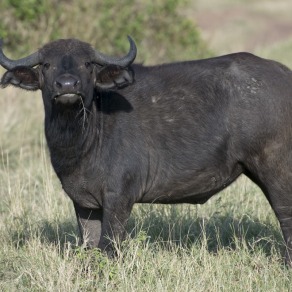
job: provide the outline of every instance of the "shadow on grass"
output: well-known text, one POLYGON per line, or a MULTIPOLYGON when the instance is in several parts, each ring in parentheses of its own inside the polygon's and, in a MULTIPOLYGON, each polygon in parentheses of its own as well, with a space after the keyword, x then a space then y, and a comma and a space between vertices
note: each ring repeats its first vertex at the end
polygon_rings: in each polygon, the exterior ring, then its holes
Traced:
MULTIPOLYGON (((203 244, 210 253, 216 253, 222 249, 234 249, 245 246, 252 253, 255 247, 262 250, 268 257, 273 249, 279 250, 283 248, 283 239, 279 229, 269 223, 263 222, 255 218, 245 215, 240 218, 236 218, 233 214, 224 214, 226 215, 215 214, 210 217, 205 218, 187 215, 180 216, 178 209, 172 208, 173 211, 167 214, 162 214, 159 212, 151 212, 140 215, 134 214, 130 219, 127 226, 127 230, 132 238, 138 239, 140 231, 147 235, 142 240, 152 243, 157 243, 163 249, 171 250, 175 245, 186 249, 190 249, 195 245, 202 246, 203 244)), ((33 224, 27 224, 23 221, 19 224, 17 229, 12 231, 12 242, 17 248, 21 248, 29 241, 37 238, 43 243, 57 245, 62 254, 68 243, 72 246, 77 246, 79 234, 75 218, 60 222, 48 221, 44 220, 33 224)))
POLYGON ((41 241, 41 243, 48 244, 52 244, 58 246, 62 251, 67 244, 76 245, 78 244, 78 237, 77 222, 69 219, 65 221, 60 222, 56 222, 47 220, 43 220, 35 223, 26 223, 24 218, 20 224, 22 225, 18 224, 17 229, 12 231, 12 243, 16 246, 14 247, 20 248, 27 244, 31 240, 37 239, 41 241))
POLYGON ((151 243, 158 242, 162 248, 170 249, 174 246, 182 247, 185 249, 191 249, 193 245, 204 246, 211 253, 216 253, 222 249, 227 249, 234 250, 238 248, 245 247, 252 253, 255 249, 260 249, 269 257, 273 250, 282 250, 284 246, 283 238, 280 229, 270 223, 261 221, 257 218, 252 217, 248 215, 243 215, 240 219, 230 212, 223 215, 215 214, 210 217, 206 218, 201 217, 181 216, 174 206, 174 211, 167 216, 161 216, 157 213, 153 212, 145 217, 142 222, 137 221, 135 217, 131 217, 128 225, 128 229, 132 237, 139 236, 140 231, 146 231, 147 241, 151 243))

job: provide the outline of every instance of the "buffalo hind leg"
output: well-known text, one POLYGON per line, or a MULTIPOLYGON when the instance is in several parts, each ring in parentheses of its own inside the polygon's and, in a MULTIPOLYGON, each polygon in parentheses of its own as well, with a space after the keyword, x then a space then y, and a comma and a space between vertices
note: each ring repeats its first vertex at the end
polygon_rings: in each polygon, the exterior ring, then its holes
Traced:
POLYGON ((289 172, 281 176, 279 171, 279 175, 277 178, 274 174, 271 178, 271 176, 265 176, 265 179, 261 179, 259 183, 258 179, 254 181, 261 187, 271 206, 280 224, 284 239, 286 251, 285 252, 285 261, 286 265, 292 267, 292 187, 291 185, 292 181, 289 180, 289 172))
POLYGON ((275 208, 275 212, 279 220, 281 228, 284 238, 286 244, 285 257, 285 261, 286 265, 292 267, 292 205, 288 206, 280 206, 280 205, 275 208))
POLYGON ((270 190, 266 192, 267 197, 279 221, 280 225, 283 235, 285 243, 285 261, 286 265, 292 267, 292 192, 288 193, 283 193, 279 188, 278 192, 277 190, 270 191, 270 190))
POLYGON ((102 210, 100 209, 92 209, 84 208, 80 206, 76 203, 74 203, 74 206, 77 218, 82 243, 86 245, 87 247, 92 248, 98 247, 101 235, 102 215, 102 210))

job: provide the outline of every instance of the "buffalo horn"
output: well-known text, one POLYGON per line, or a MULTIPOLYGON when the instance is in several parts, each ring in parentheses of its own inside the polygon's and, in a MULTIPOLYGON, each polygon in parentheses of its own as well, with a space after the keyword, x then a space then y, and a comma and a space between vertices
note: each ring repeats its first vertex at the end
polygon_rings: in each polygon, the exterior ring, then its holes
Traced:
POLYGON ((111 57, 101 53, 97 51, 95 51, 95 62, 100 65, 116 65, 122 67, 126 67, 130 65, 135 59, 137 53, 137 49, 134 41, 129 35, 128 38, 130 44, 130 48, 128 54, 125 56, 120 58, 116 57, 111 57))
POLYGON ((6 69, 9 70, 17 66, 26 66, 33 67, 39 64, 39 53, 37 52, 34 53, 24 58, 23 58, 16 60, 12 60, 6 57, 2 51, 3 41, 4 40, 0 39, 0 65, 6 69))

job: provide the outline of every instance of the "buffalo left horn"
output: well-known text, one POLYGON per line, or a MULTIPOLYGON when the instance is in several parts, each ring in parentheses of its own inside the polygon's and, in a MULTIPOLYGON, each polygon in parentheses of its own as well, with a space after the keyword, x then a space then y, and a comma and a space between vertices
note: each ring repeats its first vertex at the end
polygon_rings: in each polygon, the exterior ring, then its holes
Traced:
POLYGON ((128 38, 130 44, 130 48, 128 53, 126 56, 122 57, 121 58, 108 56, 104 54, 97 51, 95 51, 95 58, 94 62, 95 62, 100 65, 116 65, 122 67, 126 67, 133 63, 133 62, 135 59, 137 53, 137 49, 134 41, 129 35, 128 38))

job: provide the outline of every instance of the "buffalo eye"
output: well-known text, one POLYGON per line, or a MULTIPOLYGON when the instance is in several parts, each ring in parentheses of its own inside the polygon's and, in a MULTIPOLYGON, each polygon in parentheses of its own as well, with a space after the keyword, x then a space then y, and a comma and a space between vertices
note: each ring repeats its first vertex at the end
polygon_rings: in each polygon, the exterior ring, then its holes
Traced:
POLYGON ((85 66, 86 68, 90 68, 91 67, 91 63, 89 62, 85 62, 85 66))
POLYGON ((48 70, 50 68, 50 64, 48 63, 46 63, 43 65, 44 69, 48 70))

